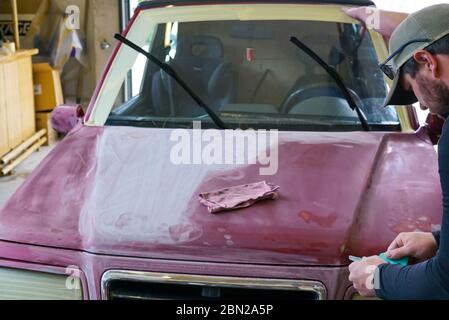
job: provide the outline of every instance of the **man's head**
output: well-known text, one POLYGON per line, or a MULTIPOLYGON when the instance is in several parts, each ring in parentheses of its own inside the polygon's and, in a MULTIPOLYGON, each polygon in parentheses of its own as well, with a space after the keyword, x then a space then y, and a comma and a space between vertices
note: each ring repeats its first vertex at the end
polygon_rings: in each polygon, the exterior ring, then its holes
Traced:
POLYGON ((402 68, 401 84, 404 90, 413 92, 420 104, 422 109, 429 109, 430 113, 438 114, 445 117, 449 116, 449 34, 430 46, 418 51, 414 53, 412 58, 407 61, 402 68))
POLYGON ((390 105, 394 104, 401 105, 411 104, 419 101, 423 109, 428 109, 433 113, 441 115, 445 117, 449 116, 449 3, 426 8, 410 16, 400 25, 392 36, 390 42, 390 49, 392 54, 386 64, 382 66, 383 71, 394 80, 392 89, 384 105, 390 105))

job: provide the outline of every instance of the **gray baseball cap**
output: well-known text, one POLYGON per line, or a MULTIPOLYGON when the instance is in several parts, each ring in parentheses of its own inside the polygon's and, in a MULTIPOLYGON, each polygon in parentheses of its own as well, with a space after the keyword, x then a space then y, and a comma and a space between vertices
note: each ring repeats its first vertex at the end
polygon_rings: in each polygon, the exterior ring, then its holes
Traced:
POLYGON ((381 66, 382 70, 393 82, 390 92, 384 103, 384 106, 393 105, 409 105, 417 102, 417 99, 413 92, 405 91, 400 83, 401 78, 402 68, 407 61, 412 58, 415 52, 419 50, 424 49, 443 37, 449 34, 449 4, 438 4, 426 8, 412 14, 400 24, 391 37, 390 42, 390 48, 391 56, 381 66))

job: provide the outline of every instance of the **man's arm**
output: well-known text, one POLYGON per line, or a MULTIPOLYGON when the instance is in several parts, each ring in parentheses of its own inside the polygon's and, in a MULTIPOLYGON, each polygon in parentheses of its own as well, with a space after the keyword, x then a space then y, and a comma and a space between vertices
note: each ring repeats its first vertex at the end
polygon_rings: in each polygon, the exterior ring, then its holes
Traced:
POLYGON ((354 8, 346 7, 342 9, 346 14, 355 19, 360 21, 368 27, 373 29, 383 35, 386 41, 388 41, 394 31, 400 23, 408 17, 408 14, 404 13, 395 12, 380 10, 373 7, 360 7, 354 8), (373 19, 373 15, 376 15, 377 13, 378 17, 373 19))
POLYGON ((383 265, 379 266, 379 280, 380 288, 376 290, 376 294, 380 297, 386 299, 449 299, 449 160, 449 125, 447 122, 443 129, 443 134, 439 143, 439 165, 440 177, 443 194, 443 219, 441 231, 437 236, 439 240, 439 248, 435 257, 425 262, 415 265, 404 267, 389 265, 383 265))
POLYGON ((388 300, 444 300, 449 299, 449 285, 448 281, 449 275, 446 265, 443 261, 436 257, 432 259, 416 265, 404 267, 397 265, 391 265, 385 264, 378 267, 380 288, 376 290, 376 295, 380 298, 388 300))

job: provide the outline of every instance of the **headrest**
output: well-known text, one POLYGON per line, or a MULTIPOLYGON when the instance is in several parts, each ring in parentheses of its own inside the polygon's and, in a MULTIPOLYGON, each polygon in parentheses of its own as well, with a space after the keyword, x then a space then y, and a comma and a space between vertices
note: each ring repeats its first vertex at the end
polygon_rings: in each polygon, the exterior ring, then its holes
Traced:
POLYGON ((264 23, 261 29, 261 23, 250 21, 241 21, 233 26, 231 30, 231 37, 239 39, 256 40, 272 40, 274 37, 274 32, 272 28, 268 24, 264 23))
POLYGON ((181 58, 192 57, 223 58, 223 51, 224 51, 222 42, 218 38, 211 36, 207 36, 203 35, 201 36, 191 36, 184 38, 179 42, 177 50, 177 57, 183 57, 181 58))

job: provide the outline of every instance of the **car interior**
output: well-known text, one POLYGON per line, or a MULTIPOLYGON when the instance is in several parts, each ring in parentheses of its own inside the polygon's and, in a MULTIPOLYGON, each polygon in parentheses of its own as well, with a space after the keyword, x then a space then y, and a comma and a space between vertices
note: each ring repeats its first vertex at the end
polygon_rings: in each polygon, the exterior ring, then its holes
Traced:
MULTIPOLYGON (((256 115, 274 116, 278 115, 330 117, 357 120, 357 115, 350 107, 333 79, 316 62, 289 41, 291 36, 297 36, 341 75, 352 96, 371 122, 398 121, 393 109, 379 107, 387 96, 387 88, 382 74, 378 67, 378 59, 369 33, 358 25, 311 21, 205 21, 180 23, 170 34, 170 40, 167 44, 167 25, 160 25, 154 39, 149 39, 152 54, 169 64, 190 87, 199 96, 215 111, 227 115, 256 115)), ((174 79, 151 62, 147 61, 139 92, 126 102, 121 95, 112 114, 142 117, 200 118, 208 116, 174 79)))

